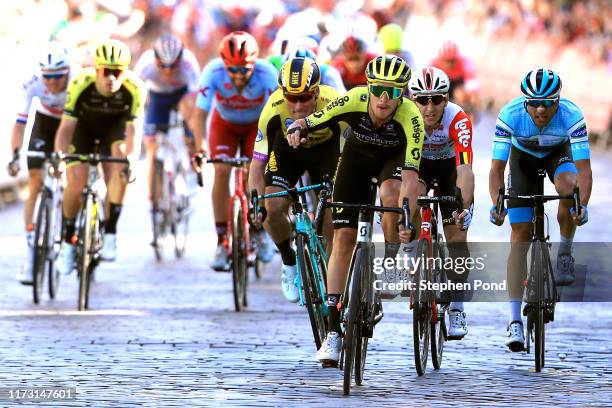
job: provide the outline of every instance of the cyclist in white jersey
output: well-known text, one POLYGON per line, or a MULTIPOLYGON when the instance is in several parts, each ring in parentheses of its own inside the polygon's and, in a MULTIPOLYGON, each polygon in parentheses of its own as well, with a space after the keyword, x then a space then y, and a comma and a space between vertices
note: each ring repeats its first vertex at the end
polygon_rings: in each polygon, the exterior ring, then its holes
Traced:
MULTIPOLYGON (((424 120, 425 130, 421 163, 419 170, 419 180, 422 184, 419 194, 426 194, 433 186, 433 179, 437 180, 440 195, 454 195, 456 186, 461 190, 464 210, 459 215, 452 204, 440 203, 440 209, 445 238, 448 244, 448 253, 451 258, 468 258, 467 233, 473 214, 474 176, 472 169, 473 152, 471 143, 473 135, 471 120, 461 107, 449 101, 450 80, 444 71, 434 67, 425 67, 414 72, 408 86, 411 97, 419 109, 424 120)), ((463 303, 464 295, 463 291, 452 291, 449 312, 450 324, 448 330, 448 339, 462 339, 468 332, 463 303)), ((467 274, 458 274, 453 271, 447 271, 448 280, 463 282, 467 279, 467 274)))
MULTIPOLYGON (((36 74, 23 84, 23 99, 13 128, 11 140, 11 150, 13 154, 13 158, 8 167, 9 174, 14 177, 19 173, 20 165, 19 153, 23 144, 25 131, 31 105, 34 99, 38 99, 28 150, 45 152, 49 153, 53 151, 56 130, 59 124, 66 98, 66 87, 74 72, 74 67, 71 72, 68 52, 62 44, 54 41, 49 43, 39 59, 40 74, 36 74)), ((34 253, 34 234, 33 215, 35 202, 42 185, 42 171, 43 159, 33 158, 28 158, 27 162, 29 173, 29 195, 25 202, 24 211, 24 216, 27 244, 27 257, 23 267, 18 274, 18 280, 23 284, 32 284, 32 268, 34 253)))
POLYGON ((200 70, 197 60, 191 51, 184 48, 180 38, 170 34, 166 34, 158 38, 152 49, 145 51, 137 63, 134 70, 147 86, 148 92, 148 98, 145 117, 144 139, 148 162, 148 178, 150 195, 152 190, 153 161, 157 148, 155 137, 158 132, 165 132, 168 128, 171 109, 178 109, 184 119, 186 142, 190 154, 194 153, 191 120, 197 92, 200 70))

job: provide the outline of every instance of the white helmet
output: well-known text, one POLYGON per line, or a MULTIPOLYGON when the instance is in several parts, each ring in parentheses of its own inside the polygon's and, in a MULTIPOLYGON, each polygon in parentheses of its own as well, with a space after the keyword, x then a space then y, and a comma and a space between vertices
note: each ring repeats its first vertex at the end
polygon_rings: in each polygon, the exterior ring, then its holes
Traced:
POLYGON ((68 52, 64 46, 59 41, 52 41, 47 46, 39 61, 39 65, 42 72, 47 72, 51 71, 59 73, 63 73, 68 72, 70 64, 68 52))
POLYGON ((450 81, 446 73, 440 69, 433 67, 427 67, 413 71, 408 87, 411 95, 422 95, 445 94, 449 92, 450 88, 450 81))
POLYGON ((156 58, 160 60, 162 64, 172 64, 181 59, 183 49, 183 44, 181 40, 177 37, 171 34, 164 34, 156 40, 153 48, 156 58))

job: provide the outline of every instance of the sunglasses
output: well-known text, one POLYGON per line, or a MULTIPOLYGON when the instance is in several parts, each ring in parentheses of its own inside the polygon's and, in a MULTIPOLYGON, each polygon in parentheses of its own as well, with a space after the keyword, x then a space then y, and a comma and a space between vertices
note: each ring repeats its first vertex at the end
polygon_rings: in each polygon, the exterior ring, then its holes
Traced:
POLYGON ((252 68, 252 66, 229 66, 231 67, 227 67, 228 71, 233 74, 237 74, 239 73, 243 75, 246 75, 252 68))
POLYGON ((67 75, 64 73, 56 73, 54 74, 44 74, 43 73, 42 78, 46 80, 51 80, 53 79, 58 80, 62 78, 67 75))
POLYGON ((159 63, 157 64, 160 69, 174 69, 178 67, 179 63, 177 60, 176 62, 169 64, 159 63))
POLYGON ((291 94, 285 93, 284 96, 287 101, 292 103, 296 103, 300 102, 302 103, 310 101, 314 97, 314 93, 312 93, 306 92, 308 93, 295 94, 291 94))
POLYGON ((528 99, 529 100, 526 100, 527 105, 528 105, 535 108, 542 106, 545 108, 549 108, 553 106, 557 100, 558 99, 528 99))
POLYGON ((405 88, 400 88, 396 87, 380 85, 369 85, 369 92, 377 97, 381 97, 385 92, 388 98, 392 100, 399 99, 403 94, 405 88))
POLYGON ((113 76, 116 78, 118 78, 123 74, 124 70, 125 69, 115 68, 105 68, 107 67, 103 68, 103 75, 106 77, 113 76))
POLYGON ((446 100, 446 99, 445 95, 427 95, 425 96, 416 96, 414 99, 417 103, 423 106, 429 105, 428 104, 430 100, 434 105, 438 105, 444 101, 446 100))

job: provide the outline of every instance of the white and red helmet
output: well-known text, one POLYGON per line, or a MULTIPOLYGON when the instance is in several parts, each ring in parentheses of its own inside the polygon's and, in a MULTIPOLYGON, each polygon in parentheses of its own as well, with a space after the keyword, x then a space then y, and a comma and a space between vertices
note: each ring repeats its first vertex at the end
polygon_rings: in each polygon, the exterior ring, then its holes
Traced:
POLYGON ((450 91, 450 80, 446 73, 440 69, 435 67, 426 67, 421 69, 413 71, 408 87, 411 95, 423 95, 446 94, 450 91))

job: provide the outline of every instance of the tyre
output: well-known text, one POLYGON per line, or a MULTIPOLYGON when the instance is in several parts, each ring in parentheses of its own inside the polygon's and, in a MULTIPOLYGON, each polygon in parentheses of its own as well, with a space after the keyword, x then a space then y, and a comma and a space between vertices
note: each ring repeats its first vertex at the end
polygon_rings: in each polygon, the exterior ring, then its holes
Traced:
POLYGON ((543 251, 545 251, 544 244, 540 242, 535 242, 532 253, 534 257, 533 265, 534 269, 532 272, 534 278, 533 281, 535 288, 535 297, 532 311, 534 318, 534 333, 535 351, 534 355, 535 361, 535 368, 536 372, 540 372, 544 365, 545 344, 544 311, 545 306, 544 297, 544 280, 543 282, 545 263, 544 265, 545 257, 543 251))
POLYGON ((247 270, 247 250, 243 220, 243 212, 241 200, 236 196, 232 201, 233 210, 232 214, 231 243, 231 255, 234 302, 236 311, 240 311, 247 306, 247 281, 248 277, 247 270))
POLYGON ((304 302, 307 309, 317 350, 321 347, 327 332, 327 326, 324 311, 324 307, 325 294, 320 292, 317 276, 313 262, 314 257, 310 252, 307 239, 304 235, 299 234, 296 239, 296 250, 304 302))
MULTIPOLYGON (((431 271, 427 262, 420 264, 414 275, 414 289, 412 293, 413 311, 413 339, 415 366, 418 375, 421 376, 425 374, 428 354, 432 316, 431 299, 432 295, 431 291, 421 288, 421 282, 431 282, 431 271)), ((429 242, 425 240, 419 240, 416 254, 417 258, 427 259, 431 253, 430 249, 429 242)))
MULTIPOLYGON (((173 187, 171 187, 172 191, 172 197, 174 197, 173 209, 174 217, 173 229, 175 257, 179 259, 183 257, 185 251, 188 232, 190 212, 190 204, 188 195, 184 193, 177 193, 173 187)), ((185 183, 183 178, 183 183, 185 183)))
MULTIPOLYGON (((437 317, 431 321, 431 351, 432 363, 435 369, 439 369, 442 363, 442 359, 447 327, 446 322, 448 306, 448 299, 445 299, 444 292, 434 292, 437 306, 437 317)), ((446 282, 446 276, 443 268, 436 268, 432 270, 432 278, 435 283, 441 283, 446 282)), ((444 255, 443 244, 439 235, 437 244, 433 246, 433 259, 437 258, 444 259, 444 255)))
POLYGON ((355 376, 355 384, 362 385, 364 374, 369 336, 373 336, 373 331, 375 307, 374 290, 373 285, 370 279, 372 275, 370 268, 372 264, 371 257, 372 253, 367 247, 362 249, 362 253, 361 260, 358 266, 360 268, 361 286, 360 318, 358 321, 360 324, 358 329, 359 333, 357 340, 354 368, 355 376))
POLYGON ((93 199, 88 195, 81 211, 79 219, 78 248, 77 252, 78 260, 77 264, 79 284, 78 306, 78 310, 81 311, 88 309, 88 298, 89 280, 91 257, 92 217, 93 205, 93 199))
POLYGON ((49 246, 52 256, 48 256, 49 261, 48 266, 49 283, 48 288, 50 298, 54 299, 57 293, 58 287, 59 287, 60 275, 55 263, 57 255, 58 254, 62 239, 62 199, 55 199, 51 201, 53 206, 50 228, 50 238, 49 246))
POLYGON ((49 233, 49 207, 47 204, 48 196, 45 190, 39 196, 38 201, 36 206, 37 210, 36 215, 36 226, 34 234, 34 258, 32 263, 33 273, 33 279, 32 283, 33 289, 33 300, 35 304, 39 303, 42 296, 42 290, 44 283, 44 276, 47 268, 47 259, 49 244, 48 239, 49 233))
POLYGON ((164 178, 163 163, 156 159, 154 163, 152 186, 151 190, 152 204, 151 216, 153 237, 152 242, 152 246, 154 250, 155 257, 157 262, 161 262, 163 259, 163 244, 165 239, 166 233, 167 215, 162 204, 165 198, 164 196, 164 186, 163 188, 164 178))
POLYGON ((360 325, 361 315, 361 273, 362 269, 360 266, 362 262, 363 253, 362 249, 358 249, 356 253, 352 270, 350 274, 351 278, 350 294, 348 302, 349 306, 346 330, 344 334, 343 349, 343 369, 344 373, 343 384, 343 390, 345 395, 349 394, 351 389, 352 377, 358 343, 357 337, 361 337, 360 325))

